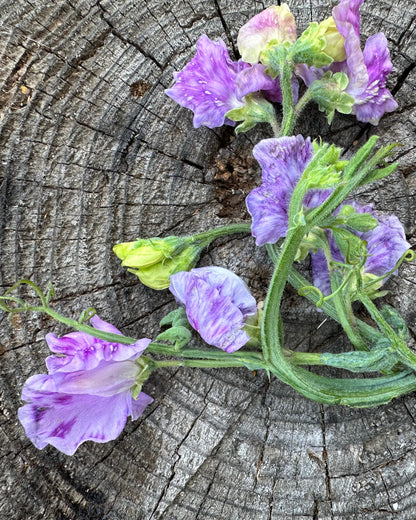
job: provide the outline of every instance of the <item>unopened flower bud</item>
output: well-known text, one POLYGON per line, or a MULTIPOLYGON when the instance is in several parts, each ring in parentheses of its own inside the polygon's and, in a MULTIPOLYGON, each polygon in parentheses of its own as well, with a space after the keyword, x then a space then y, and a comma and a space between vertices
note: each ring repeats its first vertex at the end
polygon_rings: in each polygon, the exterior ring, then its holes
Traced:
POLYGON ((160 290, 168 288, 170 284, 170 276, 178 272, 188 270, 194 267, 199 258, 201 251, 207 244, 207 240, 196 240, 192 237, 183 238, 174 236, 164 238, 139 239, 135 242, 124 243, 115 245, 113 250, 118 257, 122 260, 122 265, 130 268, 129 271, 135 274, 143 284, 156 290, 160 290))
POLYGON ((325 54, 329 56, 336 62, 340 62, 346 59, 345 43, 345 39, 339 32, 336 27, 335 22, 332 16, 319 23, 319 32, 324 38, 326 42, 326 45, 324 49, 325 54))

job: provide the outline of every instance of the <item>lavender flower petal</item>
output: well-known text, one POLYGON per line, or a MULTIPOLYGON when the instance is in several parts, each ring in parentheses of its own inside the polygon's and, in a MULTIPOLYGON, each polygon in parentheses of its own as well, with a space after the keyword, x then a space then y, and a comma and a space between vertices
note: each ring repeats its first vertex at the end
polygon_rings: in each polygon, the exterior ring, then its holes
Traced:
POLYGON ((57 390, 52 376, 38 375, 30 378, 25 385, 22 398, 29 403, 19 409, 18 413, 19 419, 24 427, 27 435, 39 450, 50 444, 68 455, 72 455, 81 443, 87 440, 92 440, 99 443, 107 442, 116 438, 121 432, 125 425, 127 417, 137 418, 139 414, 153 399, 142 392, 135 403, 129 392, 120 393, 110 397, 102 397, 85 394, 77 395, 62 393, 57 390))
POLYGON ((392 68, 389 51, 387 47, 387 41, 384 35, 380 33, 368 38, 363 53, 360 46, 360 21, 358 9, 364 0, 343 0, 333 10, 333 15, 337 28, 345 39, 345 48, 347 59, 343 64, 336 64, 337 71, 346 72, 349 78, 349 85, 345 91, 355 99, 353 110, 358 120, 371 123, 376 125, 383 114, 394 110, 398 107, 391 94, 385 86, 387 77, 392 68))
POLYGON ((368 72, 368 83, 364 91, 355 97, 355 101, 354 110, 358 120, 377 124, 384 113, 394 111, 398 106, 390 92, 385 86, 387 77, 392 69, 392 65, 389 51, 387 47, 387 39, 383 34, 379 33, 367 39, 363 53, 364 62, 368 72))
MULTIPOLYGON (((294 189, 302 174, 313 155, 313 148, 310 138, 304 139, 301 135, 296 136, 268 139, 262 141, 254 147, 253 154, 262 167, 262 185, 251 192, 247 197, 246 202, 248 210, 252 218, 252 234, 256 239, 256 244, 260 246, 266 243, 274 243, 280 238, 286 236, 288 225, 288 216, 290 200, 294 189)), ((316 207, 328 197, 330 190, 311 190, 306 196, 304 202, 305 207, 310 208, 316 207)))
MULTIPOLYGON (((153 399, 141 392, 137 400, 133 399, 130 390, 134 385, 141 369, 136 360, 150 343, 150 339, 142 339, 131 345, 107 342, 93 337, 83 332, 77 332, 58 338, 51 333, 46 337, 51 350, 60 355, 52 355, 47 360, 49 374, 36 375, 28 379, 23 388, 22 399, 27 402, 19 411, 19 417, 29 437, 38 448, 43 448, 49 443, 65 453, 72 454, 83 441, 90 440, 104 442, 114 439, 119 435, 129 415, 135 420, 153 399)), ((119 330, 95 316, 91 321, 95 328, 120 335, 119 330)))
POLYGON ((196 55, 185 67, 182 71, 174 74, 176 82, 172 88, 165 90, 166 94, 182 106, 191 109, 194 113, 193 127, 197 128, 203 125, 212 128, 222 126, 226 120, 225 115, 229 110, 240 107, 245 104, 237 98, 235 82, 238 73, 249 65, 242 62, 232 62, 230 58, 226 47, 223 41, 213 42, 204 34, 198 39, 196 55))
POLYGON ((250 339, 247 333, 242 330, 245 317, 256 313, 256 303, 245 284, 238 276, 228 270, 218 267, 206 267, 192 270, 188 272, 181 272, 171 276, 170 290, 180 304, 184 304, 189 322, 194 329, 198 331, 201 336, 208 344, 218 347, 227 352, 233 352, 243 346, 250 339))
MULTIPOLYGON (((147 347, 150 340, 142 339, 131 345, 127 345, 119 343, 111 343, 104 341, 82 332, 74 332, 66 335, 60 338, 51 333, 47 334, 45 338, 51 351, 60 354, 66 354, 62 357, 53 355, 46 358, 46 363, 49 373, 53 373, 57 371, 71 372, 79 370, 91 370, 104 360, 109 361, 122 361, 128 359, 136 359, 147 347)), ((94 316, 91 320, 93 327, 97 329, 116 334, 121 334, 119 330, 110 324, 102 320, 98 316, 94 316)))

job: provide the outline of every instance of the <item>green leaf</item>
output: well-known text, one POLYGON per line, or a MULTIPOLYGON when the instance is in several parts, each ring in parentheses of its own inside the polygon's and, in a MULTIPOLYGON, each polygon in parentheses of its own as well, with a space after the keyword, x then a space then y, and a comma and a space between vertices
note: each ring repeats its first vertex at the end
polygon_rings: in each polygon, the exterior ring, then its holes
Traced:
MULTIPOLYGON (((366 232, 370 231, 375 228, 378 224, 378 220, 369 213, 358 213, 353 206, 349 205, 343 205, 338 214, 332 219, 332 226, 337 226, 344 225, 351 229, 361 232, 366 232)), ((323 224, 322 227, 326 227, 323 224)))
POLYGON ((182 325, 174 326, 161 333, 157 336, 156 341, 165 341, 169 342, 177 348, 178 350, 188 344, 192 337, 191 331, 186 327, 182 325))
POLYGON ((172 325, 174 326, 179 325, 183 325, 183 321, 184 319, 187 323, 188 322, 186 312, 184 308, 182 307, 178 307, 178 308, 172 311, 165 316, 160 322, 160 326, 162 327, 168 325, 172 325))
POLYGON ((390 341, 386 338, 382 338, 371 351, 355 351, 338 354, 326 353, 322 354, 321 359, 325 364, 332 367, 341 368, 357 373, 381 371, 389 371, 397 364, 399 360, 397 355, 391 347, 390 341))
POLYGON ((385 319, 403 341, 408 342, 410 338, 409 330, 405 321, 398 311, 390 305, 384 305, 381 309, 381 313, 385 319))

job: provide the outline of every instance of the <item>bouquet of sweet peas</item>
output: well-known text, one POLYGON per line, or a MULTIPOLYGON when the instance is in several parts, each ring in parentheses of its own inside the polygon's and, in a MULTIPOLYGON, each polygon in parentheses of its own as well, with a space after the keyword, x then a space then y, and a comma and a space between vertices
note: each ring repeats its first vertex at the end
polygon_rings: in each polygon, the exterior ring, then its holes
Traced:
POLYGON ((358 203, 350 196, 355 189, 388 176, 398 166, 388 161, 395 144, 376 148, 377 137, 371 137, 351 159, 343 160, 340 148, 317 139, 292 134, 298 117, 309 102, 316 102, 330 124, 336 111, 355 115, 359 121, 377 124, 382 115, 398 107, 385 83, 392 66, 385 36, 379 33, 369 38, 361 49, 359 8, 363 0, 342 0, 327 20, 312 23, 298 38, 293 15, 286 4, 266 8, 240 29, 237 42, 241 60, 231 61, 225 43, 200 36, 195 57, 175 77, 175 83, 165 94, 194 113, 194 126, 220 127, 225 124, 235 126, 236 133, 246 132, 259 123, 268 123, 276 137, 261 140, 252 151, 262 170, 262 183, 248 194, 246 203, 253 222, 232 224, 185 237, 148 238, 114 245, 114 252, 141 282, 156 290, 170 289, 179 306, 160 321, 165 330, 153 340, 127 337, 88 308, 77 321, 61 315, 50 306, 54 293, 52 286, 45 294, 29 280, 21 280, 0 298, 0 308, 10 313, 43 312, 77 330, 60 338, 51 333, 45 337, 52 354, 46 360, 48 374, 33 375, 24 385, 19 417, 29 437, 39 449, 49 444, 70 455, 86 440, 105 442, 118 437, 128 418, 137 419, 152 400, 141 388, 153 371, 168 366, 205 367, 245 367, 250 370, 264 370, 316 402, 364 407, 380 405, 416 388, 416 354, 408 347, 409 335, 405 321, 393 307, 374 304, 374 300, 385 295, 384 282, 396 272, 402 262, 414 260, 414 254, 406 240, 403 227, 395 216, 382 214, 371 205, 358 203), (286 282, 342 326, 353 348, 343 353, 296 352, 285 345, 280 308, 286 282), (202 251, 216 238, 234 233, 252 234, 258 247, 265 246, 274 268, 263 309, 257 304, 246 284, 236 274, 220 266, 195 267, 202 251), (319 375, 304 368, 315 365, 327 366, 371 376, 334 378, 319 375), (14 292, 22 283, 32 287, 39 299, 39 305, 29 304, 14 292), (295 266, 311 254, 312 282, 300 275, 295 266), (361 321, 354 313, 354 302, 361 302, 372 321, 361 321), (196 330, 206 345, 191 345, 196 330))

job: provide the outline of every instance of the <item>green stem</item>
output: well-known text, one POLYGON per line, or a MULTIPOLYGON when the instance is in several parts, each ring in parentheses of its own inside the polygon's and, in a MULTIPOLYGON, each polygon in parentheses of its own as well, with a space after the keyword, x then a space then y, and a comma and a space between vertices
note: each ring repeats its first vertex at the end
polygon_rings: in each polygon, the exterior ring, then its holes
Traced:
POLYGON ((232 224, 215 228, 209 230, 192 236, 195 241, 203 240, 207 240, 209 243, 217 238, 228 235, 236 233, 251 233, 251 224, 247 223, 238 223, 236 224, 232 224))
POLYGON ((339 321, 351 342, 356 349, 363 351, 369 350, 368 346, 357 329, 355 318, 352 312, 351 303, 349 300, 348 293, 341 290, 343 283, 338 281, 338 273, 335 273, 332 264, 332 255, 327 237, 324 232, 321 236, 317 237, 320 241, 326 259, 331 282, 332 297, 339 320, 339 321))
POLYGON ((369 296, 363 292, 359 292, 358 296, 360 300, 365 306, 371 316, 385 335, 399 356, 401 361, 406 365, 416 371, 416 355, 408 348, 406 344, 396 333, 377 308, 369 296))
MULTIPOLYGON (((247 364, 243 361, 239 359, 233 359, 232 357, 229 359, 220 360, 196 359, 181 359, 171 360, 153 361, 154 368, 175 367, 182 366, 186 367, 199 368, 220 368, 247 367, 247 364)), ((258 362, 257 366, 253 365, 252 370, 261 370, 266 368, 265 364, 258 362)))
POLYGON ((287 136, 292 134, 296 121, 296 116, 293 104, 293 95, 291 82, 293 69, 292 64, 286 61, 285 57, 280 64, 279 70, 280 82, 282 93, 282 98, 283 118, 279 136, 287 136))
POLYGON ((303 95, 298 101, 294 109, 296 117, 298 117, 306 106, 312 99, 312 91, 308 88, 303 95))

